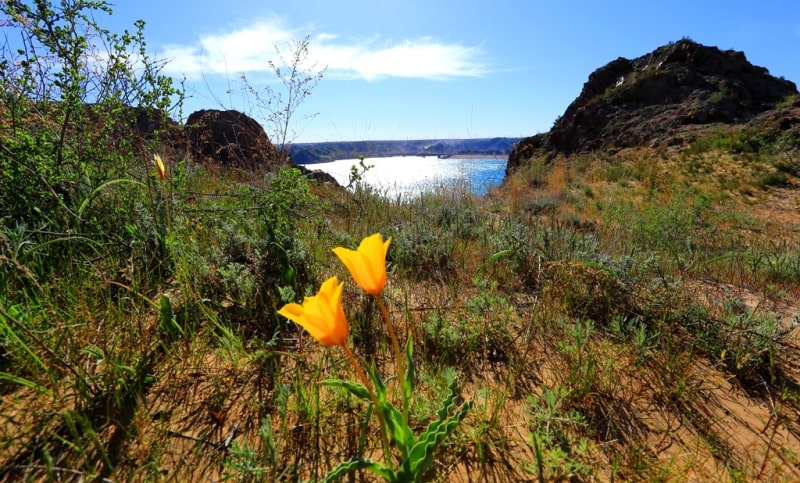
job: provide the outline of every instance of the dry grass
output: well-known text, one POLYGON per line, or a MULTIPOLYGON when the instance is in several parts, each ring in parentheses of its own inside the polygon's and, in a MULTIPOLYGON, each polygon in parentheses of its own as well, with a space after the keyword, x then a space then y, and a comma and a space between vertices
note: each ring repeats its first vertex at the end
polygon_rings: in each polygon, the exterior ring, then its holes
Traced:
MULTIPOLYGON (((0 477, 5 480, 103 478, 134 481, 317 480, 338 463, 358 453, 379 456, 377 440, 369 436, 360 451, 360 426, 366 406, 317 382, 331 377, 354 378, 341 352, 320 347, 292 325, 281 325, 265 307, 279 302, 260 292, 273 283, 295 289, 293 300, 316 289, 317 281, 334 273, 346 277, 329 252, 334 245, 354 246, 362 236, 378 231, 393 237, 386 300, 396 325, 413 336, 420 380, 412 414, 414 428, 423 428, 433 413, 450 376, 459 377, 462 396, 476 402, 469 416, 439 452, 429 478, 435 481, 622 480, 642 481, 792 481, 800 478, 800 343, 797 332, 800 292, 796 237, 800 196, 794 186, 760 188, 751 178, 770 161, 708 151, 690 160, 684 154, 633 150, 610 156, 535 161, 484 200, 439 193, 415 202, 387 202, 367 192, 345 195, 329 187, 313 187, 310 195, 322 203, 285 206, 298 221, 291 253, 297 276, 291 284, 276 273, 257 246, 259 210, 244 209, 249 179, 196 171, 176 190, 170 276, 141 285, 143 292, 75 282, 64 272, 55 283, 67 288, 63 297, 32 291, 2 304, 6 317, 14 301, 16 320, 31 328, 57 313, 70 336, 17 330, 22 342, 6 342, 2 370, 32 384, 3 382, 0 418, 0 477), (171 292, 182 334, 165 335, 156 309, 144 301, 171 292), (25 347, 43 361, 39 367, 25 355, 25 347), (102 347, 105 359, 86 349, 102 347)), ((383 375, 396 370, 376 307, 348 281, 344 303, 352 328, 351 344, 361 360, 374 362, 383 375)), ((132 261, 126 277, 135 279, 138 273, 132 261)), ((352 481, 369 481, 370 476, 358 473, 352 481)), ((269 189, 269 179, 259 178, 260 188, 269 189)))

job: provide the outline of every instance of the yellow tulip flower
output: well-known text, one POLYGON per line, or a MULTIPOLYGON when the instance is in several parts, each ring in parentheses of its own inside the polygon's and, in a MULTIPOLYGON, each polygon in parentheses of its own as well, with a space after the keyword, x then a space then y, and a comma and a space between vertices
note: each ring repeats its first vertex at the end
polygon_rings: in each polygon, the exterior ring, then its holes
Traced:
POLYGON ((331 346, 342 345, 348 336, 349 328, 341 302, 343 283, 339 283, 338 278, 334 276, 323 282, 317 296, 305 297, 302 305, 295 303, 290 303, 283 306, 278 313, 301 326, 313 337, 322 344, 331 346))
POLYGON ((356 251, 341 247, 333 248, 334 252, 344 264, 360 287, 366 292, 378 296, 384 288, 386 281, 386 256, 391 239, 383 240, 381 234, 377 233, 363 239, 356 251))
POLYGON ((166 173, 164 164, 160 155, 155 153, 154 158, 154 163, 156 170, 157 177, 161 180, 164 180, 166 177, 166 173))

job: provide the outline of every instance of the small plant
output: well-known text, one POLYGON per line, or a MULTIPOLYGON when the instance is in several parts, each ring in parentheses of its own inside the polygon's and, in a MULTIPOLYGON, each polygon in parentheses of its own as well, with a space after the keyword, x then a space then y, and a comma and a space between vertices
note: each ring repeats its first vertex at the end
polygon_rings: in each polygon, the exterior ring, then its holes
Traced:
POLYGON ((415 370, 411 337, 407 339, 403 356, 400 351, 400 345, 393 325, 381 295, 386 282, 385 260, 391 238, 384 242, 378 233, 364 239, 356 251, 340 247, 333 249, 361 288, 376 299, 389 332, 399 375, 400 409, 391 401, 388 389, 374 366, 369 367, 369 378, 346 344, 349 328, 341 302, 343 284, 335 277, 326 280, 316 296, 305 298, 302 305, 291 303, 284 306, 278 313, 301 325, 322 344, 340 346, 359 377, 361 384, 339 379, 323 381, 324 385, 343 389, 371 406, 368 416, 374 412, 379 420, 381 446, 384 458, 383 463, 359 456, 340 464, 325 477, 324 481, 333 481, 350 472, 362 469, 367 470, 391 482, 420 481, 432 464, 436 449, 458 426, 472 406, 471 400, 456 408, 458 396, 457 382, 453 380, 438 415, 419 436, 415 435, 409 423, 409 409, 413 401, 415 382, 415 370), (399 454, 396 460, 389 439, 399 454))
POLYGON ((358 192, 364 189, 365 186, 364 177, 367 172, 375 166, 365 164, 365 157, 363 154, 358 156, 359 161, 358 165, 352 165, 350 171, 347 184, 346 189, 358 192))
POLYGON ((242 480, 251 481, 264 481, 269 476, 273 482, 279 476, 273 473, 277 465, 277 444, 271 418, 264 418, 258 431, 258 435, 262 444, 262 454, 258 454, 256 450, 245 444, 240 444, 236 441, 232 441, 224 464, 225 468, 242 480), (263 467, 260 462, 262 457, 269 464, 263 467))
POLYGON ((789 177, 785 172, 776 170, 764 174, 756 180, 756 185, 763 190, 766 190, 771 187, 783 187, 789 185, 789 177))
POLYGON ((745 383, 760 384, 764 382, 774 383, 776 376, 775 372, 776 358, 779 351, 779 344, 787 336, 775 314, 757 312, 747 310, 739 313, 732 312, 721 321, 715 324, 716 329, 710 335, 714 335, 714 341, 720 348, 718 355, 719 359, 727 366, 729 370, 745 383))
POLYGON ((532 419, 532 431, 529 442, 534 452, 535 462, 526 466, 527 470, 535 474, 540 482, 558 480, 581 479, 591 477, 592 471, 589 465, 580 460, 590 452, 589 441, 585 438, 577 438, 576 433, 587 426, 585 419, 579 412, 567 409, 571 399, 569 390, 562 388, 550 388, 544 385, 541 396, 527 398, 527 409, 532 419))
MULTIPOLYGON (((301 40, 287 41, 283 47, 275 45, 275 54, 278 61, 269 60, 268 66, 282 86, 279 90, 268 85, 260 92, 251 85, 243 73, 240 78, 243 93, 254 97, 256 106, 260 109, 272 134, 271 138, 279 153, 288 155, 289 147, 297 134, 292 128, 294 118, 301 105, 323 78, 326 66, 317 71, 317 64, 308 65, 311 38, 307 36, 301 40)), ((313 118, 315 114, 305 116, 305 119, 313 118)))
POLYGON ((565 339, 556 343, 565 365, 562 377, 562 386, 568 389, 570 400, 579 404, 593 392, 598 381, 598 375, 600 371, 598 358, 592 345, 592 339, 594 335, 594 323, 590 320, 579 320, 568 323, 562 320, 560 324, 565 334, 565 339))
POLYGON ((486 361, 492 362, 508 360, 513 349, 515 331, 511 325, 514 321, 513 306, 509 300, 498 294, 498 282, 476 278, 473 282, 479 292, 468 298, 463 311, 456 313, 437 310, 422 321, 420 325, 424 344, 424 357, 439 364, 445 364, 469 361, 474 363, 468 365, 469 371, 479 371, 486 361))

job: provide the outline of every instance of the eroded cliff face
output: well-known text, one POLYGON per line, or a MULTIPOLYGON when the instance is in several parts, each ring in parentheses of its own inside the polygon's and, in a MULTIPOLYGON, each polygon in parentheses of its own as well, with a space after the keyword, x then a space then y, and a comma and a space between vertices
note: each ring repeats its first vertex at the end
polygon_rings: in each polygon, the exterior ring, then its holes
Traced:
POLYGON ((596 70, 589 77, 580 94, 568 107, 549 132, 526 138, 516 145, 509 159, 509 169, 513 169, 538 151, 566 154, 629 147, 680 144, 685 139, 675 134, 687 126, 716 123, 733 124, 745 123, 762 113, 775 109, 776 105, 799 93, 793 82, 770 75, 767 69, 752 65, 741 52, 705 46, 689 40, 681 40, 633 60, 619 58, 596 70))

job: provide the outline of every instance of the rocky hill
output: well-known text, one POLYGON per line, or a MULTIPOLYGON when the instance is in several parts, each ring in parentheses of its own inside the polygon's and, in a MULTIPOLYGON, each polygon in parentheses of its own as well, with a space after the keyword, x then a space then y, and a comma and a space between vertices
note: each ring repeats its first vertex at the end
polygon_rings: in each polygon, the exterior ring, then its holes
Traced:
MULTIPOLYGON (((644 146, 673 145, 687 141, 684 133, 692 127, 713 124, 743 124, 764 113, 780 107, 796 107, 797 87, 793 82, 771 76, 766 68, 751 65, 742 52, 731 50, 725 51, 684 39, 632 60, 621 57, 592 72, 579 95, 568 107, 549 132, 526 138, 516 145, 509 158, 508 167, 512 169, 537 152, 569 154, 605 149, 644 146)), ((787 129, 797 125, 796 121, 788 121, 787 129)))

